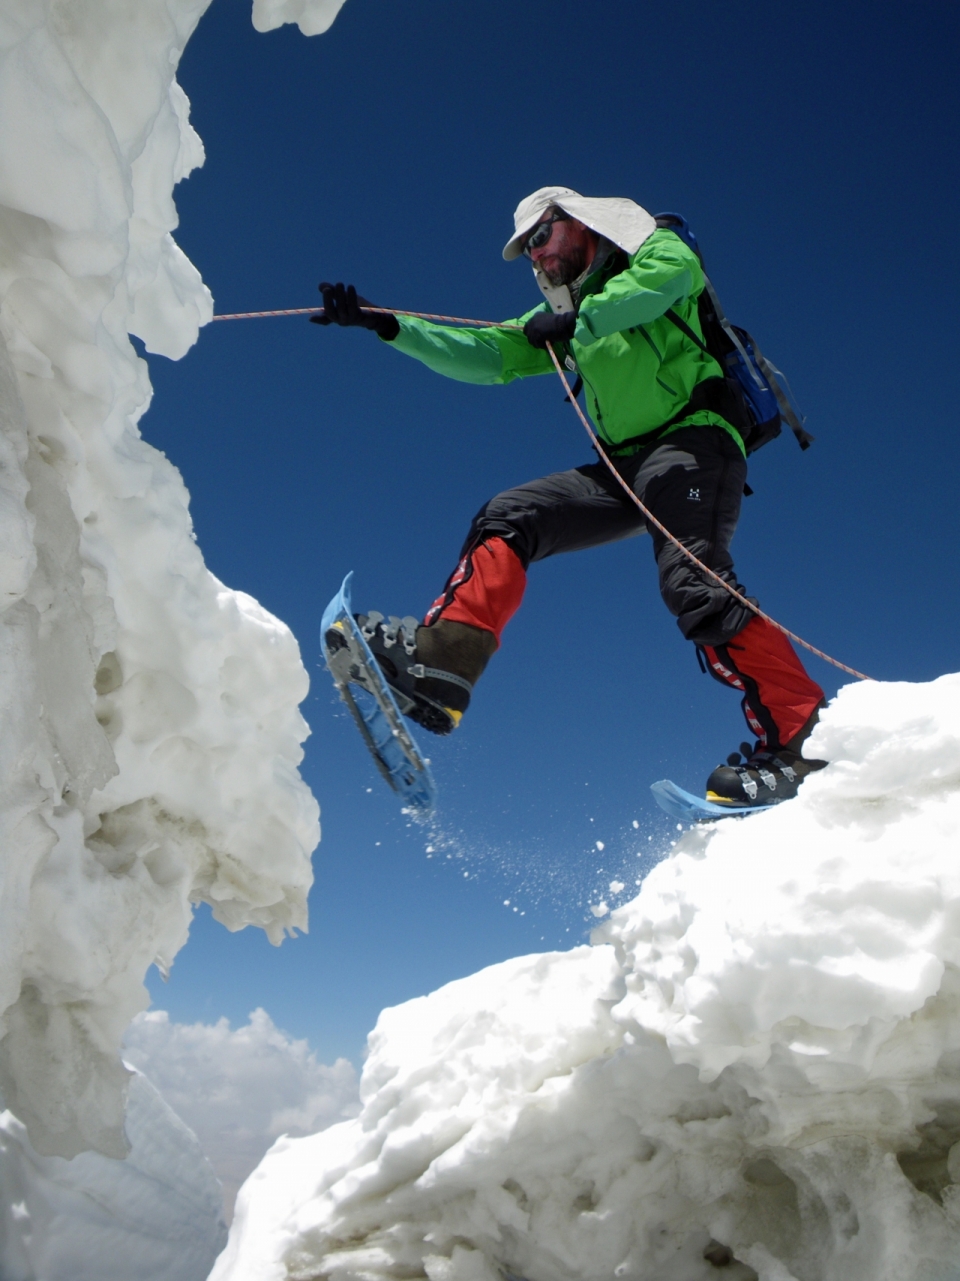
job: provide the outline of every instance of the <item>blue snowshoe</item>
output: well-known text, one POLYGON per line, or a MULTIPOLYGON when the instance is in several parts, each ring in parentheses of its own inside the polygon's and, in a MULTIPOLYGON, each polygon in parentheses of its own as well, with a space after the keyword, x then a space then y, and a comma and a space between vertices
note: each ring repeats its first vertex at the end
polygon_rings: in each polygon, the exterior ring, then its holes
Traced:
POLYGON ((742 817, 749 813, 772 808, 770 804, 743 806, 716 803, 703 797, 699 797, 681 788, 670 780, 662 780, 651 784, 651 790, 657 803, 666 813, 682 822, 693 823, 709 822, 728 817, 742 817))
MULTIPOLYGON (((703 822, 765 810, 795 797, 804 778, 809 774, 823 768, 827 762, 805 759, 794 746, 781 748, 775 751, 765 749, 761 743, 742 743, 740 753, 732 753, 725 764, 717 767, 707 780, 706 797, 697 797, 666 779, 654 784, 651 788, 658 803, 666 812, 683 821, 703 822)), ((793 742, 798 749, 815 722, 816 713, 793 742)))
MULTIPOLYGON (((340 695, 360 730, 365 743, 379 770, 391 788, 401 796, 416 816, 426 818, 433 812, 438 794, 428 763, 407 725, 400 705, 366 639, 362 628, 352 613, 350 592, 353 572, 346 576, 340 590, 325 609, 321 625, 321 643, 326 662, 340 695)), ((402 619, 403 624, 416 622, 402 619)))

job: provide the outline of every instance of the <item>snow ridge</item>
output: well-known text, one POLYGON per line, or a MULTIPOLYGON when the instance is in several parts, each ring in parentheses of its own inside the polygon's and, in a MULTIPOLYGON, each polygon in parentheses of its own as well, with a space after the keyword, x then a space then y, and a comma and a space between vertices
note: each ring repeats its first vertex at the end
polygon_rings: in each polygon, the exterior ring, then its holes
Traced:
POLYGON ((280 1139, 240 1192, 231 1237, 210 1281, 423 1278, 433 1281, 611 1281, 708 1281, 718 1269, 742 1281, 930 1281, 955 1277, 960 1229, 960 674, 922 685, 865 683, 842 689, 808 747, 833 763, 780 809, 686 833, 641 887, 594 935, 594 946, 508 961, 382 1014, 370 1040, 358 1118, 306 1139, 280 1139))

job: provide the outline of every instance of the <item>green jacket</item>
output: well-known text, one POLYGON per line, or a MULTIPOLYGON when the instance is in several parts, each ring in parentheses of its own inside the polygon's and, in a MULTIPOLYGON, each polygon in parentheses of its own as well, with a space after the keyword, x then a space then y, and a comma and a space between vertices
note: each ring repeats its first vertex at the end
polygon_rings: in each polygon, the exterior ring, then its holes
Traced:
MULTIPOLYGON (((577 330, 567 347, 584 382, 588 409, 602 441, 612 446, 657 429, 681 411, 698 382, 723 375, 719 365, 663 315, 671 307, 696 333, 701 334, 696 300, 705 283, 698 257, 671 231, 658 228, 629 260, 622 251, 581 285, 577 330)), ((390 345, 416 358, 438 373, 466 382, 485 385, 506 384, 518 378, 555 372, 548 352, 532 347, 520 329, 497 328, 477 329, 452 327, 400 316, 400 332, 390 345)), ((706 409, 688 415, 674 425, 714 424, 728 431, 742 450, 740 435, 719 415, 706 409)), ((537 312, 550 310, 546 302, 505 325, 522 325, 537 312)))

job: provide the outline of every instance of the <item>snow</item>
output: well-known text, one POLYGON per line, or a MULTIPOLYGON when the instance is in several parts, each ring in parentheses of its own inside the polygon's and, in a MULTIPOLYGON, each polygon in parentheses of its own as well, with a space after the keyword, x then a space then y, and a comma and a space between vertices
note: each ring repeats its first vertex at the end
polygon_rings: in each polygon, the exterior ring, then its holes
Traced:
MULTIPOLYGON (((311 853, 318 839, 317 806, 297 773, 307 728, 297 708, 309 685, 293 635, 249 597, 222 584, 208 572, 193 537, 186 490, 175 466, 141 439, 137 425, 152 395, 147 370, 128 339, 136 333, 150 351, 179 359, 213 313, 210 293, 174 241, 173 186, 204 158, 175 74, 181 51, 209 0, 5 0, 0 42, 0 715, 0 1089, 39 1154, 69 1158, 87 1149, 122 1157, 124 1092, 129 1076, 117 1053, 128 1021, 148 1003, 142 979, 151 962, 167 970, 187 936, 193 903, 205 900, 228 929, 261 926, 274 942, 305 925, 311 853)), ((333 16, 329 5, 257 5, 268 26, 297 12, 304 28, 333 16)))
POLYGON ((241 1190, 229 1242, 210 1281, 424 1277, 430 1281, 589 1280, 706 1281, 718 1266, 740 1281, 931 1281, 955 1277, 960 1224, 960 674, 923 685, 864 683, 843 688, 807 748, 833 764, 804 783, 798 799, 772 811, 687 832, 646 879, 636 899, 614 910, 586 947, 507 961, 382 1014, 370 1038, 358 1116, 308 1138, 279 1140, 241 1190))
POLYGON ((253 0, 253 24, 258 31, 265 32, 288 23, 296 23, 303 34, 309 36, 323 33, 330 27, 345 0, 253 0))
POLYGON ((354 1066, 342 1057, 329 1066, 319 1062, 305 1040, 295 1040, 276 1027, 265 1010, 252 1011, 247 1025, 233 1030, 225 1018, 212 1025, 172 1023, 166 1011, 154 1010, 136 1016, 124 1039, 124 1060, 143 1072, 177 1114, 192 1130, 223 1185, 225 1214, 230 1218, 237 1190, 279 1136, 312 1134, 359 1111, 358 1085, 354 1066))
POLYGON ((221 1189, 195 1138, 142 1075, 136 1074, 131 1081, 126 1125, 132 1151, 122 1163, 89 1151, 70 1160, 36 1154, 23 1126, 9 1111, 0 1115, 0 1273, 6 1281, 132 1281, 204 1281, 227 1233, 219 1214, 221 1189))

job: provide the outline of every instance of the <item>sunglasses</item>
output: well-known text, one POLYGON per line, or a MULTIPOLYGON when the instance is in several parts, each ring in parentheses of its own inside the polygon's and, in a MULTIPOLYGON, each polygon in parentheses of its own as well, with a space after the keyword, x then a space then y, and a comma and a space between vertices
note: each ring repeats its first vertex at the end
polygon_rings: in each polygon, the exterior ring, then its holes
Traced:
POLYGON ((531 251, 545 246, 551 237, 554 223, 560 221, 569 220, 570 216, 562 210, 556 210, 550 217, 537 225, 526 240, 523 249, 523 253, 529 256, 531 251))

